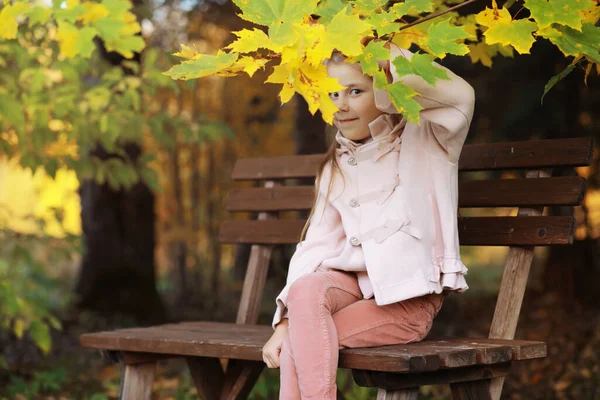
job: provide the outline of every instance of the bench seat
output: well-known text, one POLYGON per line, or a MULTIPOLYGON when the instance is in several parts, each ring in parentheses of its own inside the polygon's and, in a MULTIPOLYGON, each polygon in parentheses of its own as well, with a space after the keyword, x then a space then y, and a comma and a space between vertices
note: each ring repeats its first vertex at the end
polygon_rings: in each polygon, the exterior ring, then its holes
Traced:
MULTIPOLYGON (((262 361, 261 349, 272 334, 272 327, 264 325, 247 325, 213 322, 185 322, 181 323, 85 334, 80 337, 80 344, 87 348, 138 353, 165 354, 173 357, 195 356, 262 361)), ((354 369, 401 373, 415 373, 479 365, 487 365, 519 360, 542 358, 546 356, 546 343, 536 341, 508 340, 481 338, 444 338, 403 345, 397 345, 352 349, 344 349, 340 351, 340 367, 354 369)))

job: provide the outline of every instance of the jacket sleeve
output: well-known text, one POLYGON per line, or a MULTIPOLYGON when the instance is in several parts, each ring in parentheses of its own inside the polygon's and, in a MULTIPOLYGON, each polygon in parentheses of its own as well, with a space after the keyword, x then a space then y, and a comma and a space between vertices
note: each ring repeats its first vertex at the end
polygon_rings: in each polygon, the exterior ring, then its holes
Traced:
MULTIPOLYGON (((425 136, 422 140, 428 151, 448 160, 453 163, 457 162, 469 129, 473 114, 475 97, 473 88, 466 81, 443 66, 435 62, 431 63, 436 67, 446 71, 450 80, 438 79, 433 86, 419 76, 414 74, 398 76, 395 66, 390 61, 389 70, 393 82, 401 82, 413 89, 419 94, 413 97, 423 108, 420 113, 421 123, 424 127, 425 136)), ((378 108, 389 113, 398 113, 385 90, 375 90, 375 100, 378 108)), ((402 49, 391 43, 390 48, 391 61, 400 55, 409 60, 413 57, 413 53, 406 49, 402 49)))
POLYGON ((325 194, 319 189, 315 205, 315 209, 310 221, 306 234, 305 240, 297 244, 296 250, 290 261, 286 285, 276 299, 277 306, 272 325, 273 329, 287 314, 286 303, 289 290, 294 281, 304 275, 315 271, 325 259, 339 255, 342 249, 346 236, 343 227, 340 214, 330 202, 325 200, 325 194))

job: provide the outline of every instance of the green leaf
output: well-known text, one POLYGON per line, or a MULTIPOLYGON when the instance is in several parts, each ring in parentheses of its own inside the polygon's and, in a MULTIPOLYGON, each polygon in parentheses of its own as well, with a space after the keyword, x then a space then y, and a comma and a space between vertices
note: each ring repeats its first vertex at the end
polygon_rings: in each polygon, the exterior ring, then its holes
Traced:
POLYGON ((535 19, 540 29, 548 27, 555 23, 569 26, 574 29, 581 30, 583 16, 579 13, 595 5, 593 0, 525 0, 525 5, 530 11, 532 19, 535 19))
POLYGON ((23 336, 25 328, 25 323, 23 319, 19 318, 17 318, 14 322, 13 328, 13 332, 18 339, 21 339, 23 336))
POLYGON ((145 42, 141 36, 123 36, 113 40, 106 40, 106 46, 107 50, 111 51, 115 51, 119 53, 128 59, 133 58, 135 52, 139 52, 143 50, 145 46, 145 42))
POLYGON ((355 0, 351 2, 356 10, 358 10, 361 14, 366 15, 374 15, 375 11, 383 7, 387 4, 388 0, 355 0))
POLYGON ((103 87, 97 87, 88 91, 84 96, 88 101, 91 109, 94 111, 98 111, 105 108, 109 104, 111 97, 111 92, 107 89, 103 87))
POLYGON ((25 118, 20 104, 15 98, 8 95, 4 95, 0 104, 0 115, 7 120, 12 123, 14 127, 19 133, 23 134, 25 129, 25 118))
POLYGON ((32 27, 38 24, 43 26, 47 23, 51 15, 51 9, 47 7, 38 5, 33 7, 29 13, 29 26, 32 27))
POLYGON ((305 14, 309 15, 313 13, 319 0, 288 0, 284 1, 278 0, 233 0, 234 3, 241 9, 242 13, 237 15, 243 19, 264 26, 274 27, 283 23, 290 24, 302 21, 305 14))
POLYGON ((433 12, 433 2, 430 0, 405 0, 407 1, 395 3, 390 9, 391 12, 395 13, 398 18, 408 15, 415 16, 420 14, 424 12, 433 12))
POLYGON ((46 354, 48 354, 51 348, 51 340, 49 328, 46 324, 39 321, 32 321, 29 330, 31 336, 35 344, 46 354))
POLYGON ((596 63, 600 64, 600 27, 597 27, 590 23, 582 24, 582 31, 580 32, 567 26, 563 26, 556 28, 549 28, 542 31, 538 32, 539 35, 548 38, 554 44, 567 56, 575 56, 584 54, 596 63))
POLYGON ((544 88, 544 92, 541 98, 541 104, 543 104, 543 101, 546 94, 561 80, 571 73, 574 68, 575 68, 576 64, 571 64, 558 74, 551 78, 545 86, 544 88))
POLYGON ((319 22, 324 24, 328 24, 333 18, 337 13, 346 8, 347 0, 323 0, 319 2, 315 13, 320 16, 319 22))
POLYGON ((526 19, 521 19, 519 20, 514 20, 509 23, 502 23, 496 24, 486 30, 484 34, 487 44, 491 45, 499 43, 505 46, 510 45, 521 54, 528 54, 535 40, 532 34, 537 28, 537 24, 526 19))
POLYGON ((468 47, 463 43, 457 43, 458 40, 463 40, 469 37, 469 33, 466 32, 463 27, 450 25, 451 17, 436 24, 429 25, 428 36, 425 41, 429 51, 437 57, 444 58, 447 54, 464 55, 469 53, 468 47))
POLYGON ((410 61, 401 56, 396 57, 392 62, 396 68, 399 75, 404 75, 415 74, 420 76, 431 85, 434 85, 438 79, 451 80, 448 76, 447 71, 435 66, 433 63, 434 58, 432 55, 421 53, 415 53, 412 57, 410 61))
POLYGON ((374 13, 369 16, 371 17, 367 19, 367 22, 370 23, 377 32, 378 36, 380 37, 391 33, 398 32, 400 28, 400 24, 395 22, 397 15, 392 12, 384 12, 386 11, 376 14, 374 13))
POLYGON ((393 103, 399 112, 410 122, 415 123, 419 123, 419 116, 420 110, 424 108, 412 98, 419 93, 401 82, 395 82, 386 86, 386 90, 387 90, 393 103))

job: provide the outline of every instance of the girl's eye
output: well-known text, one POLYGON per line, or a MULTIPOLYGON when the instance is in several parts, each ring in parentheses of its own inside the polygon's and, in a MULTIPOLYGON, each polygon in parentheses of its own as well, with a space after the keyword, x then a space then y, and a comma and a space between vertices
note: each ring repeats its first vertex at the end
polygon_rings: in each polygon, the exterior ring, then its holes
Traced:
MULTIPOLYGON (((329 95, 330 98, 335 98, 339 97, 339 93, 337 92, 333 92, 329 93, 329 95)), ((353 93, 357 95, 363 92, 362 91, 362 90, 354 88, 354 89, 351 90, 351 93, 353 93)))
POLYGON ((352 89, 352 91, 357 91, 356 95, 357 94, 360 94, 362 91, 359 89, 352 89))

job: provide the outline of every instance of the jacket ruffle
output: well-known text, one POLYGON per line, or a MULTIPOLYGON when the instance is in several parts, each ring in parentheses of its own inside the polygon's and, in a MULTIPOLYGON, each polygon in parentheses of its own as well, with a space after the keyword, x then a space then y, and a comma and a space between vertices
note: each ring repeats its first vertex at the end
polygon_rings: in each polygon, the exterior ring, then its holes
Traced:
POLYGON ((468 290, 468 286, 465 279, 465 275, 467 275, 468 269, 459 258, 450 258, 438 257, 433 260, 433 271, 430 277, 430 281, 438 284, 440 290, 451 290, 461 292, 468 290))

